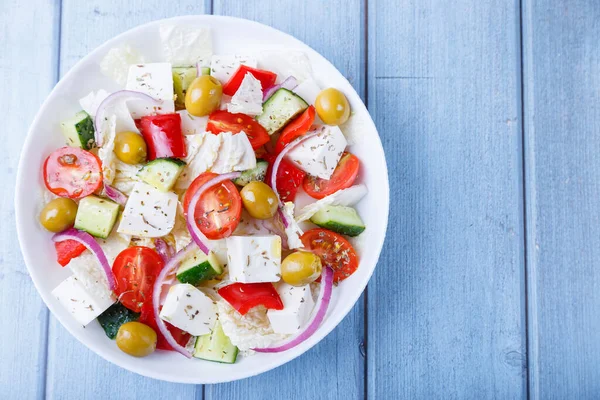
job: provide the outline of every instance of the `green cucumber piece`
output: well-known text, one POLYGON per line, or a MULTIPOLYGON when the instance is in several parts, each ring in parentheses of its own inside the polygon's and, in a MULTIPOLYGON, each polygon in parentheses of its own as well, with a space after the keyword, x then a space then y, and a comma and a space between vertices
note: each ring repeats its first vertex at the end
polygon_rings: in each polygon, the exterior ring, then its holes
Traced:
POLYGON ((172 68, 174 91, 176 95, 175 104, 180 108, 185 108, 185 93, 193 81, 197 76, 197 67, 176 67, 172 68))
POLYGON ((82 198, 79 203, 75 221, 74 228, 85 231, 94 236, 104 239, 108 237, 116 221, 119 210, 119 204, 109 200, 92 195, 82 198))
POLYGON ((257 120, 267 131, 271 135, 279 130, 287 124, 293 118, 308 108, 308 103, 291 91, 284 88, 279 88, 263 105, 263 113, 256 118, 257 120))
POLYGON ((176 273, 176 276, 179 281, 183 283, 188 283, 192 285, 196 285, 203 281, 208 280, 223 273, 223 268, 216 258, 215 254, 211 252, 207 255, 200 250, 196 250, 191 257, 185 259, 181 264, 176 273))
POLYGON ((184 168, 186 164, 184 161, 174 158, 158 158, 146 164, 138 173, 138 177, 147 183, 164 192, 169 191, 174 185, 184 168))
POLYGON ((79 147, 83 149, 88 150, 96 146, 94 138, 95 132, 93 120, 85 111, 80 111, 73 117, 61 123, 61 128, 69 146, 75 147, 79 147))
POLYGON ((320 227, 342 234, 350 236, 357 236, 365 230, 365 225, 354 208, 343 206, 326 206, 312 216, 310 220, 312 222, 320 227))
POLYGON ((234 183, 240 186, 244 186, 253 181, 264 181, 266 173, 268 166, 268 162, 261 159, 257 159, 256 163, 256 167, 248 170, 243 171, 239 177, 233 180, 234 183))
POLYGON ((205 360, 231 364, 235 363, 239 351, 237 347, 232 344, 230 340, 225 334, 219 321, 217 321, 212 333, 207 334, 197 337, 194 348, 193 357, 205 360))
POLYGON ((211 71, 210 67, 202 67, 201 70, 201 75, 210 75, 210 69, 211 71))
POLYGON ((128 309, 120 303, 118 302, 111 306, 100 315, 97 318, 100 324, 109 338, 114 340, 116 337, 120 326, 128 322, 139 320, 140 314, 128 309))

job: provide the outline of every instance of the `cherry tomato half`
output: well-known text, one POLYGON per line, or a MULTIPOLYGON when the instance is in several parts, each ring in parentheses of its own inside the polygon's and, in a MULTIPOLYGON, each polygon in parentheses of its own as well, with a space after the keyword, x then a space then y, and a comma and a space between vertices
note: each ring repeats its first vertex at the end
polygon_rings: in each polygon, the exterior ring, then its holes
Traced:
POLYGON ((318 229, 312 229, 304 233, 301 238, 302 242, 307 250, 312 252, 320 257, 324 267, 329 267, 333 269, 334 273, 334 283, 337 283, 345 279, 354 273, 358 267, 358 258, 355 251, 350 243, 342 236, 329 230, 317 228, 318 229))
POLYGON ((101 162, 99 158, 90 152, 82 149, 67 146, 59 149, 50 154, 43 164, 43 172, 45 184, 49 191, 61 197, 68 197, 74 199, 80 199, 91 194, 100 188, 102 184, 102 173, 101 162))
POLYGON ((223 110, 217 110, 210 114, 207 124, 206 130, 211 133, 218 134, 222 132, 226 132, 239 133, 241 130, 245 132, 254 150, 269 142, 270 138, 266 130, 253 118, 244 114, 233 114, 223 110))
POLYGON ((291 142, 298 137, 308 132, 314 121, 316 113, 314 106, 311 106, 305 110, 302 114, 285 126, 277 142, 275 151, 277 155, 291 142))
POLYGON ((156 251, 147 247, 140 246, 136 246, 125 249, 121 252, 114 261, 112 269, 116 278, 117 286, 115 291, 121 303, 126 307, 135 312, 140 312, 144 304, 148 303, 152 304, 152 298, 153 288, 156 278, 164 266, 164 261, 156 251))
MULTIPOLYGON (((239 223, 242 209, 242 200, 237 188, 231 181, 225 181, 206 190, 201 196, 197 204, 194 216, 203 234, 209 239, 220 239, 230 236, 236 228, 239 223)), ((218 174, 207 172, 198 176, 192 183, 184 195, 183 205, 186 214, 193 195, 203 184, 218 174)))
MULTIPOLYGON (((284 158, 281 161, 276 178, 277 190, 280 197, 283 202, 294 201, 299 187, 302 183, 306 175, 306 173, 298 168, 290 161, 284 158)), ((269 162, 266 174, 265 182, 271 186, 271 182, 272 166, 276 158, 276 156, 272 154, 264 154, 263 158, 269 162)))
POLYGON ((308 195, 316 199, 321 199, 340 190, 352 186, 357 177, 359 171, 360 163, 359 159, 351 153, 344 153, 341 158, 333 174, 329 180, 307 175, 303 182, 303 189, 308 195))

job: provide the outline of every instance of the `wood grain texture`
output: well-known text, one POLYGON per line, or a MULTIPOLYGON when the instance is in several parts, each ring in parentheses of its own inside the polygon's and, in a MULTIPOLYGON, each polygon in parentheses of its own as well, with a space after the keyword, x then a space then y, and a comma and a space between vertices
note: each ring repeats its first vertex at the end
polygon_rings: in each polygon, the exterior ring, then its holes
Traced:
MULTIPOLYGON (((198 386, 166 383, 137 375, 126 371, 104 360, 76 341, 60 324, 57 320, 51 317, 49 326, 47 393, 48 397, 57 399, 68 398, 95 399, 123 398, 140 399, 158 398, 181 399, 192 399, 202 395, 202 387, 198 386)), ((122 2, 118 1, 97 1, 83 2, 72 0, 64 0, 62 6, 62 26, 60 68, 61 76, 79 60, 105 41, 128 29, 149 21, 184 14, 204 14, 204 3, 191 0, 179 1, 176 8, 172 3, 159 0, 122 2)))
POLYGON ((389 167, 392 200, 387 239, 380 263, 369 286, 368 303, 368 396, 373 399, 420 398, 521 398, 526 396, 525 351, 525 317, 521 294, 524 289, 523 218, 521 160, 519 11, 517 2, 470 0, 429 2, 403 1, 393 6, 389 2, 370 0, 369 5, 368 104, 383 141, 389 167))
MULTIPOLYGON (((205 396, 206 400, 232 399, 333 399, 353 399, 362 398, 364 393, 364 359, 360 353, 360 344, 363 339, 364 325, 364 306, 361 298, 350 313, 335 330, 316 346, 300 357, 283 366, 259 376, 228 384, 205 386, 205 396)), ((363 6, 359 0, 346 1, 336 0, 327 3, 329 9, 336 12, 324 12, 321 2, 315 0, 298 2, 273 0, 254 2, 215 0, 213 14, 222 14, 256 20, 291 34, 309 45, 326 57, 347 77, 360 94, 364 94, 363 89, 362 48, 364 36, 362 30, 363 6)))
POLYGON ((0 218, 2 228, 0 232, 0 299, 2 319, 0 333, 3 343, 0 347, 0 397, 9 398, 29 399, 43 396, 44 388, 46 343, 48 312, 31 281, 20 252, 15 226, 14 195, 14 188, 19 157, 28 127, 39 107, 56 81, 56 54, 55 37, 58 32, 58 8, 46 1, 34 1, 24 8, 22 2, 9 0, 2 3, 3 11, 0 15, 0 84, 3 94, 0 98, 0 108, 3 112, 2 137, 3 155, 0 159, 0 183, 5 192, 0 201, 0 218))
POLYGON ((598 43, 600 36, 600 9, 596 1, 588 0, 547 2, 526 0, 523 8, 524 32, 525 136, 527 220, 528 293, 529 311, 530 393, 532 399, 595 398, 600 397, 600 343, 598 336, 600 329, 600 210, 597 200, 600 196, 600 55, 598 43))

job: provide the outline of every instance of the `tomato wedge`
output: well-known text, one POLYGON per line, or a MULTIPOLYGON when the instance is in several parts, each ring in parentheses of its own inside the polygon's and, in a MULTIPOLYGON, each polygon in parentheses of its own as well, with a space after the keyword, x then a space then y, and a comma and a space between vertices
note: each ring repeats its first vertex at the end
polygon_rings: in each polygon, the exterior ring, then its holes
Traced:
MULTIPOLYGON (((235 185, 230 181, 225 181, 206 190, 198 201, 194 215, 202 233, 209 239, 219 239, 227 237, 231 235, 239 223, 242 209, 242 204, 241 197, 235 185)), ((183 205, 184 211, 187 215, 189 204, 193 195, 203 184, 217 175, 216 173, 206 172, 197 177, 192 183, 184 195, 183 205)))
MULTIPOLYGON (((276 178, 277 190, 280 197, 283 202, 294 201, 298 189, 302 183, 306 175, 306 173, 298 168, 291 162, 284 158, 281 161, 276 178)), ((272 165, 276 158, 275 154, 263 154, 264 159, 270 163, 267 169, 265 182, 271 186, 272 165)))
POLYGON ((79 256, 86 250, 85 246, 77 241, 73 240, 66 240, 54 243, 57 256, 57 261, 61 266, 65 266, 74 258, 79 256))
MULTIPOLYGON (((155 319, 152 301, 148 301, 142 307, 139 322, 146 324, 156 332, 157 336, 157 344, 156 348, 162 350, 172 351, 174 350, 167 341, 163 334, 159 330, 155 319)), ((188 333, 176 327, 165 321, 164 322, 167 328, 173 337, 179 345, 184 346, 189 342, 191 335, 188 333)))
POLYGON ((344 153, 341 158, 333 174, 329 180, 307 175, 303 182, 303 189, 308 195, 316 199, 321 199, 342 189, 350 187, 355 181, 358 175, 360 164, 359 158, 350 153, 344 153))
POLYGON ((311 105, 310 107, 306 109, 303 113, 285 126, 277 142, 275 151, 277 155, 291 142, 298 137, 308 132, 314 121, 316 113, 315 111, 315 107, 311 105))
POLYGON ((251 309, 259 305, 263 305, 266 309, 282 310, 284 307, 281 298, 272 283, 236 283, 222 287, 218 291, 219 295, 224 299, 243 316, 251 309))
POLYGON ((177 113, 165 114, 145 116, 136 121, 138 127, 148 147, 148 160, 151 161, 157 158, 170 157, 182 158, 187 155, 187 151, 181 128, 181 116, 177 113))
POLYGON ((302 242, 307 250, 317 254, 321 259, 324 265, 333 269, 334 273, 334 283, 337 283, 345 279, 354 273, 358 267, 358 258, 355 251, 350 243, 342 236, 329 230, 317 228, 318 229, 312 229, 304 233, 301 238, 302 242))
POLYGON ((224 110, 217 110, 209 115, 206 130, 211 133, 218 134, 222 132, 226 132, 239 133, 240 131, 244 131, 248 137, 253 149, 256 150, 268 142, 269 142, 270 138, 266 130, 253 118, 244 114, 236 114, 230 113, 224 110))
POLYGON ((67 146, 59 149, 50 154, 43 164, 43 172, 45 184, 49 191, 61 197, 68 197, 74 199, 80 199, 91 194, 100 188, 102 184, 102 173, 101 162, 99 158, 90 152, 80 148, 70 147, 67 146))
POLYGON ((240 86, 247 72, 252 74, 255 78, 261 82, 261 86, 263 90, 274 85, 277 78, 276 74, 272 72, 250 67, 245 65, 241 65, 234 74, 223 87, 223 94, 233 96, 240 86))
POLYGON ((136 246, 125 249, 121 252, 114 261, 112 269, 116 279, 117 287, 115 291, 121 303, 126 307, 135 312, 140 312, 144 304, 148 303, 152 304, 152 296, 154 283, 157 277, 164 265, 164 261, 156 251, 150 248, 141 246, 136 246))

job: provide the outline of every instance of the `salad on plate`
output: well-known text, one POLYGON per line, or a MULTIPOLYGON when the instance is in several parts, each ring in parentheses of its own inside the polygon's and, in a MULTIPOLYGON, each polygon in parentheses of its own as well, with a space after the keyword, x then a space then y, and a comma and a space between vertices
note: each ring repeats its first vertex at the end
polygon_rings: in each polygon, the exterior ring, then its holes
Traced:
POLYGON ((273 50, 252 54, 213 54, 211 31, 203 27, 161 24, 159 31, 164 60, 148 63, 132 46, 111 48, 98 67, 123 89, 110 93, 100 87, 79 100, 81 111, 59 124, 66 144, 50 153, 43 163, 44 203, 38 220, 53 235, 57 263, 72 274, 52 291, 53 295, 82 327, 97 321, 122 352, 138 357, 148 356, 156 350, 176 351, 186 357, 233 364, 239 356, 287 351, 309 338, 324 320, 335 288, 359 268, 359 258, 352 241, 366 229, 354 206, 368 193, 365 185, 357 182, 361 161, 349 151, 351 111, 346 95, 332 87, 321 87, 307 57, 301 50, 273 50))

